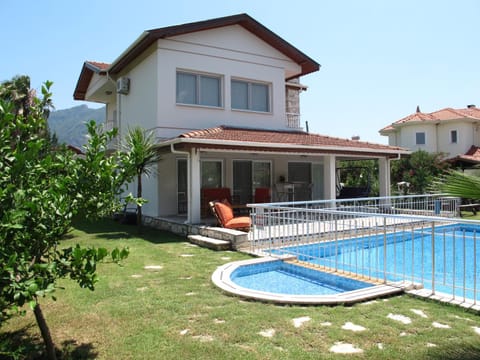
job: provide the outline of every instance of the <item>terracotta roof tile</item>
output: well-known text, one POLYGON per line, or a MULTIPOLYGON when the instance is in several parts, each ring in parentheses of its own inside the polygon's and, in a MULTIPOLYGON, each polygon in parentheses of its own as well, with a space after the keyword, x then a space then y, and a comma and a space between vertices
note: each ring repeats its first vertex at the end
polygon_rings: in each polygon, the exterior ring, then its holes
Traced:
POLYGON ((480 163, 480 147, 479 147, 472 145, 466 153, 462 155, 458 155, 450 159, 449 160, 453 162, 456 161, 463 161, 473 163, 480 163))
POLYGON ((287 144, 321 148, 335 147, 354 148, 366 150, 393 151, 397 150, 402 151, 406 151, 403 148, 354 140, 325 136, 317 134, 295 131, 281 131, 257 129, 231 127, 227 126, 219 126, 219 127, 188 132, 178 136, 182 138, 210 140, 221 140, 226 142, 231 141, 240 142, 244 142, 247 147, 249 143, 265 143, 272 144, 272 148, 277 144, 283 145, 287 144))
POLYGON ((109 63, 100 62, 92 61, 86 61, 86 63, 93 65, 95 67, 100 70, 107 70, 110 65, 109 63))

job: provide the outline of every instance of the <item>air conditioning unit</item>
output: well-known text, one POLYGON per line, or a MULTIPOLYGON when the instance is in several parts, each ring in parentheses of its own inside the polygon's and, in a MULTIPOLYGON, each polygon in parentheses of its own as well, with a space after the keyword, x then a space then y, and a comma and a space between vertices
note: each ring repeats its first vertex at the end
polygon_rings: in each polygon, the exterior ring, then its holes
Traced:
POLYGON ((130 83, 130 79, 126 77, 122 77, 117 80, 117 93, 120 94, 127 95, 129 92, 130 83))

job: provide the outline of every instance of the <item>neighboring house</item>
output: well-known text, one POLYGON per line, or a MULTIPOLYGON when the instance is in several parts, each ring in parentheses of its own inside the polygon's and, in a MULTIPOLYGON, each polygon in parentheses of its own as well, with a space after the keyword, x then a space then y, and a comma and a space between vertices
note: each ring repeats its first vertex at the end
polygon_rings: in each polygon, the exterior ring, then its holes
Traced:
POLYGON ((230 188, 232 200, 243 204, 255 201, 254 194, 257 188, 271 188, 273 200, 335 199, 336 195, 336 162, 340 160, 361 159, 378 159, 380 166, 380 195, 389 195, 390 160, 408 152, 402 148, 310 134, 301 127, 299 94, 307 88, 299 82, 300 77, 319 70, 319 64, 246 14, 227 17, 146 31, 111 64, 88 61, 84 63, 74 94, 75 99, 106 103, 107 127, 118 127, 121 139, 130 127, 137 125, 156 132, 159 150, 165 155, 158 164, 157 175, 145 180, 144 195, 149 201, 144 207, 143 214, 155 217, 185 214, 189 223, 199 223, 206 207, 203 188, 230 188), (291 190, 287 197, 283 197, 286 190, 291 190))
POLYGON ((420 150, 424 150, 431 153, 444 153, 446 158, 464 167, 470 165, 480 163, 480 134, 479 130, 480 122, 480 109, 473 105, 468 105, 467 108, 461 109, 446 108, 441 110, 430 113, 422 113, 418 106, 416 112, 395 122, 379 131, 381 135, 388 136, 389 141, 389 145, 407 148, 413 151, 420 150))

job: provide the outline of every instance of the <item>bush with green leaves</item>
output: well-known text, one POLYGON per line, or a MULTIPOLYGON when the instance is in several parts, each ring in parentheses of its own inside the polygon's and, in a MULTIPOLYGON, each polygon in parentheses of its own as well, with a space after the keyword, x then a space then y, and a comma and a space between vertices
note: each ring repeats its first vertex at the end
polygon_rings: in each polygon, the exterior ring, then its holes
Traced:
POLYGON ((70 278, 84 288, 93 290, 98 279, 96 273, 97 263, 108 258, 117 263, 128 255, 128 249, 116 249, 110 253, 104 248, 84 248, 79 245, 71 248, 61 247, 61 239, 69 230, 75 216, 84 216, 92 219, 111 213, 120 206, 115 199, 122 191, 122 185, 130 178, 121 162, 127 161, 121 153, 108 154, 107 144, 115 135, 115 131, 103 133, 94 122, 88 123, 89 139, 84 156, 78 156, 64 147, 52 148, 48 137, 46 113, 44 106, 51 103, 50 83, 46 82, 42 88, 42 99, 35 96, 30 99, 27 111, 19 112, 13 101, 0 97, 0 323, 19 312, 25 312, 24 304, 28 304, 34 313, 45 343, 48 358, 55 359, 55 349, 47 324, 40 307, 40 300, 47 295, 55 296, 59 278, 70 278))

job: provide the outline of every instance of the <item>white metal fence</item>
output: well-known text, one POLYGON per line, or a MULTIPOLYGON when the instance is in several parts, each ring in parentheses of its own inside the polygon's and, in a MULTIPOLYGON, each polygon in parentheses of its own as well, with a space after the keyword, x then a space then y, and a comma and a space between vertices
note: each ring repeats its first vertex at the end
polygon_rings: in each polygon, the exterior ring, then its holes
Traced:
POLYGON ((295 255, 300 262, 307 262, 311 266, 388 283, 404 281, 413 283, 426 294, 439 294, 457 301, 476 304, 480 297, 480 269, 477 270, 477 262, 480 258, 480 222, 458 219, 460 199, 435 195, 415 196, 319 201, 292 203, 250 204, 253 227, 250 237, 250 252, 274 256, 295 255))

